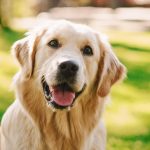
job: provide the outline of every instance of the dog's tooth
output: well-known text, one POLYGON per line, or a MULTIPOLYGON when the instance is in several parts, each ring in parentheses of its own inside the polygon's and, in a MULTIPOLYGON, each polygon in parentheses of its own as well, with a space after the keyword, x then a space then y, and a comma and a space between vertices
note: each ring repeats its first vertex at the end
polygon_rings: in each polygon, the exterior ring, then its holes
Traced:
POLYGON ((56 109, 53 107, 51 107, 53 112, 56 112, 56 109))
POLYGON ((67 109, 69 112, 71 109, 69 105, 67 109))
POLYGON ((50 108, 50 103, 48 102, 47 103, 47 104, 50 108))
POLYGON ((52 106, 50 101, 49 100, 48 105, 52 110, 54 112, 56 112, 56 109, 52 106))

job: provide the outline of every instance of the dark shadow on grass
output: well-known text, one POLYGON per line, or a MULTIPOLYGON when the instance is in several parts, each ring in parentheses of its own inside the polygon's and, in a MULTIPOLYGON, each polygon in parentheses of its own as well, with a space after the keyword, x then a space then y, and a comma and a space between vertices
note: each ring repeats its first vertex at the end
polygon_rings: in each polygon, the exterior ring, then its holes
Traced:
POLYGON ((130 83, 129 84, 134 86, 140 89, 146 90, 150 89, 150 73, 149 68, 150 64, 146 64, 148 65, 136 66, 132 66, 134 67, 130 66, 128 67, 127 80, 125 80, 126 83, 130 83))
POLYGON ((121 139, 123 141, 135 143, 137 141, 141 141, 143 143, 147 144, 149 142, 150 138, 150 132, 146 134, 132 135, 123 136, 122 134, 122 136, 112 135, 110 135, 117 139, 121 139))
POLYGON ((0 110, 0 122, 1 122, 2 117, 4 113, 4 111, 2 110, 0 110))
POLYGON ((120 58, 121 62, 126 66, 127 70, 127 76, 124 81, 126 83, 141 90, 148 91, 150 90, 150 63, 145 63, 139 64, 130 62, 126 60, 124 59, 126 58, 120 58))
MULTIPOLYGON (((127 72, 127 77, 125 81, 125 83, 129 84, 135 87, 140 89, 141 90, 150 90, 150 63, 148 62, 142 63, 136 64, 138 63, 130 62, 128 59, 127 61, 125 55, 123 58, 119 58, 124 65, 125 63, 125 67, 126 66, 128 71, 127 72)), ((114 48, 121 48, 125 49, 124 48, 128 51, 133 50, 137 53, 138 52, 147 52, 149 56, 150 48, 149 50, 147 49, 136 47, 131 47, 125 44, 115 43, 112 44, 114 48)), ((142 58, 142 53, 141 56, 142 58)), ((139 54, 140 56, 140 53, 139 54)))
POLYGON ((143 52, 149 52, 150 54, 150 48, 134 47, 134 44, 133 46, 123 43, 118 43, 112 42, 111 45, 115 48, 121 48, 119 47, 127 49, 134 51, 143 52))

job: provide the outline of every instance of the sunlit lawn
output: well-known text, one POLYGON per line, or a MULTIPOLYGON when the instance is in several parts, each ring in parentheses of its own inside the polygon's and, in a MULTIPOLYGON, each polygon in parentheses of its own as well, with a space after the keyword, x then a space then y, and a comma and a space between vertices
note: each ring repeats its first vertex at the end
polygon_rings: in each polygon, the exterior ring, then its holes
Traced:
MULTIPOLYGON (((116 53, 120 59, 126 66, 128 68, 128 72, 127 79, 121 84, 115 86, 112 91, 112 102, 107 106, 107 110, 105 114, 105 118, 108 131, 108 139, 107 150, 150 150, 150 32, 136 33, 118 32, 114 31, 110 31, 107 33, 110 37, 110 40, 116 53)), ((14 98, 13 93, 9 91, 11 82, 13 76, 17 70, 17 68, 14 61, 10 55, 9 50, 12 43, 16 40, 23 36, 23 33, 20 33, 9 30, 4 31, 0 30, 0 120, 5 110, 9 104, 11 104, 14 98)))
POLYGON ((115 51, 121 60, 126 66, 128 69, 128 73, 127 78, 123 84, 115 86, 112 91, 112 101, 110 105, 107 109, 105 116, 107 124, 108 130, 108 150, 150 150, 150 32, 141 33, 137 33, 117 32, 111 31, 113 32, 108 32, 111 41, 115 51))
POLYGON ((8 29, 2 30, 0 27, 0 119, 1 119, 4 112, 8 106, 13 100, 14 99, 13 92, 11 92, 11 90, 10 85, 12 80, 12 76, 14 75, 17 70, 17 68, 14 60, 10 54, 10 48, 13 42, 19 38, 23 36, 23 34, 22 32, 18 32, 12 31, 8 29))

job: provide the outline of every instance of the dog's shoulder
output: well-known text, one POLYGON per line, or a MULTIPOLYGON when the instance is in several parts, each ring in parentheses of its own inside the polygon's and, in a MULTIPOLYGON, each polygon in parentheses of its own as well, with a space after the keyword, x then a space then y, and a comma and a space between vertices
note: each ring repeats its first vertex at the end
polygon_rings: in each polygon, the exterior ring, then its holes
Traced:
POLYGON ((35 132, 36 132, 34 126, 33 122, 32 121, 29 117, 27 113, 25 112, 24 108, 23 108, 18 100, 16 100, 7 110, 3 117, 1 124, 1 126, 2 134, 6 141, 4 142, 7 143, 12 141, 10 140, 14 140, 11 142, 14 143, 13 146, 14 147, 21 144, 21 145, 23 144, 17 142, 19 141, 25 141, 25 139, 27 144, 30 140, 30 137, 28 136, 34 136, 35 132))

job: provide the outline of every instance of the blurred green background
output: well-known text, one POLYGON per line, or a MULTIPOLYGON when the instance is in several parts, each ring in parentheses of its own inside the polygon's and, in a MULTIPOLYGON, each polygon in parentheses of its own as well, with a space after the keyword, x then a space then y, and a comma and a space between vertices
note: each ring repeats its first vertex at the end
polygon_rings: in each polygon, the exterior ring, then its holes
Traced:
MULTIPOLYGON (((149 28, 144 26, 145 20, 142 20, 144 24, 136 24, 131 28, 124 30, 124 26, 120 26, 120 20, 115 20, 118 21, 118 25, 112 27, 112 24, 107 24, 107 28, 103 28, 106 24, 102 28, 103 30, 108 36, 115 52, 123 64, 127 67, 128 71, 127 77, 123 83, 115 85, 112 89, 112 99, 111 103, 107 107, 104 116, 106 123, 108 135, 107 150, 150 150, 150 32, 149 28)), ((31 2, 32 1, 23 1, 15 0, 11 2, 11 6, 6 6, 6 7, 11 7, 12 12, 7 16, 10 16, 6 18, 1 15, 0 18, 1 23, 0 30, 0 121, 8 106, 13 102, 14 98, 14 93, 10 89, 13 75, 19 70, 14 60, 10 54, 10 48, 15 41, 23 37, 26 30, 27 30, 26 25, 25 28, 23 23, 18 29, 18 24, 13 23, 15 17, 21 22, 22 17, 32 17, 32 20, 34 20, 36 14, 44 11, 38 8, 38 5, 35 0, 31 2), (35 8, 33 10, 30 8, 35 8)), ((72 6, 100 6, 95 8, 101 9, 107 6, 112 6, 114 13, 114 5, 110 5, 103 3, 95 3, 95 1, 85 1, 80 0, 77 4, 71 3, 71 0, 64 3, 59 3, 61 7, 68 4, 72 6)), ((99 30, 101 18, 96 22, 91 23, 91 17, 88 21, 89 25, 99 30)), ((129 23, 127 19, 121 24, 125 24, 130 27, 131 23, 140 23, 133 19, 129 23)), ((49 11, 46 9, 51 9, 50 14, 55 5, 55 3, 44 10, 45 11, 49 11)), ((149 2, 147 5, 143 4, 142 6, 149 7, 149 2)), ((125 6, 129 6, 132 4, 128 2, 125 6)), ((81 21, 84 23, 84 16, 81 21)), ((0 0, 1 4, 5 0, 0 0)), ((122 7, 122 3, 118 7, 122 7)), ((139 5, 136 2, 135 6, 139 5)), ((56 19, 60 18, 58 17, 52 19, 56 19)), ((8 4, 10 2, 7 0, 8 4)), ((85 22, 87 23, 87 19, 85 22)))

